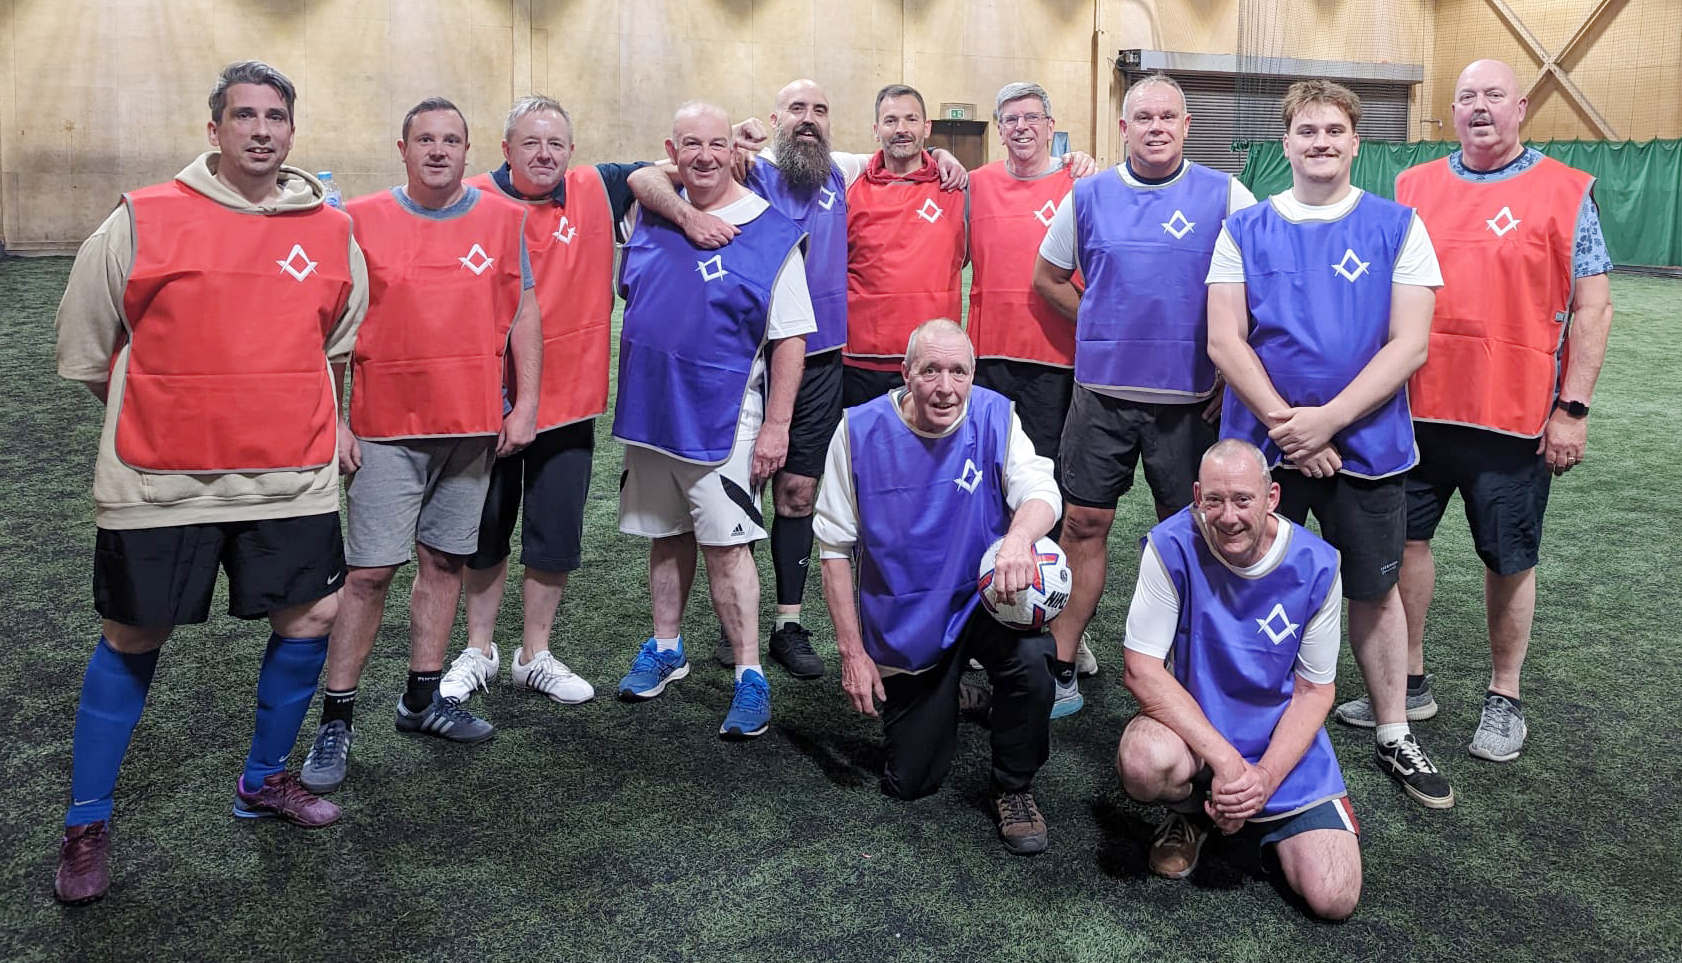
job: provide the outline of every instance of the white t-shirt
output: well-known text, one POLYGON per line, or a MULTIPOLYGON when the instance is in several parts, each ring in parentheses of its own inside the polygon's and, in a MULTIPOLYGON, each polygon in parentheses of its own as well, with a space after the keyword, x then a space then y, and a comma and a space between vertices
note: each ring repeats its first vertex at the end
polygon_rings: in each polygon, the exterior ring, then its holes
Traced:
MULTIPOLYGON (((1127 618, 1124 648, 1166 660, 1171 650, 1179 620, 1180 602, 1169 575, 1155 552, 1148 549, 1142 553, 1135 591, 1127 618)), ((1340 574, 1334 582, 1323 605, 1310 620, 1304 631, 1296 662, 1296 674, 1313 683, 1331 685, 1335 680, 1340 643, 1342 590, 1340 574)), ((1279 564, 1297 529, 1289 520, 1276 514, 1278 532, 1271 546, 1254 565, 1242 568, 1227 566, 1236 578, 1258 578, 1279 564)))
MULTIPOLYGON (((1434 248, 1424 225, 1415 211, 1402 251, 1398 256, 1392 277, 1393 283, 1439 288, 1444 284, 1434 248)), ((1316 206, 1300 203, 1288 189, 1268 199, 1280 215, 1291 221, 1331 221, 1347 215, 1365 192, 1358 188, 1351 187, 1349 194, 1330 205, 1316 206)), ((1216 244, 1206 283, 1241 283, 1245 281, 1241 251, 1224 225, 1216 244)))
MULTIPOLYGON (((833 436, 826 455, 825 471, 815 507, 814 532, 822 559, 848 559, 858 539, 858 505, 851 470, 851 452, 845 411, 833 436)), ((1013 408, 1006 454, 1003 484, 1006 503, 1014 514, 1029 499, 1039 499, 1051 506, 1055 514, 1062 515, 1062 501, 1050 459, 1037 454, 1013 408)), ((889 393, 906 429, 924 437, 942 437, 958 429, 969 415, 968 402, 962 415, 951 428, 939 435, 930 435, 910 426, 899 407, 906 389, 902 387, 889 393)))
MULTIPOLYGON (((816 331, 815 313, 811 303, 802 254, 797 248, 790 255, 777 279, 768 308, 766 339, 767 345, 788 337, 807 336, 816 331)), ((767 350, 760 350, 754 358, 737 430, 737 439, 755 436, 763 420, 767 350)), ((709 212, 730 224, 739 226, 750 222, 770 207, 769 202, 744 188, 741 197, 727 205, 709 212)), ((634 229, 638 209, 633 207, 631 221, 634 229)))
MULTIPOLYGON (((1074 192, 1072 190, 1060 203, 1039 250, 1039 255, 1052 264, 1065 270, 1075 270, 1078 260, 1075 215, 1073 209, 1074 192)), ((1228 215, 1255 203, 1255 196, 1235 177, 1229 180, 1228 215)), ((1134 177, 1124 163, 1113 169, 1128 186, 1137 189, 1147 189, 1167 186, 1184 177, 1191 164, 1186 163, 1174 177, 1160 184, 1145 184, 1134 177)))

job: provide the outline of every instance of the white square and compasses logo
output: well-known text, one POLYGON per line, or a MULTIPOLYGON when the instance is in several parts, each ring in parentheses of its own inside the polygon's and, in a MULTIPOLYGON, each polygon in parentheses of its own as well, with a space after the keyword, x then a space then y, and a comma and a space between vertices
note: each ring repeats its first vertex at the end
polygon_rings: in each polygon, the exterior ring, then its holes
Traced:
POLYGON ((282 272, 291 275, 296 281, 303 282, 315 269, 318 263, 311 260, 300 244, 295 243, 286 259, 276 261, 282 272))
POLYGON ((1347 249, 1340 262, 1331 266, 1334 271, 1352 283, 1368 271, 1369 262, 1363 262, 1351 249, 1347 249))
POLYGON ((721 279, 729 274, 722 266, 722 255, 715 255, 708 259, 697 262, 697 268, 705 282, 709 282, 721 279))
POLYGON ((1039 222, 1044 226, 1049 227, 1056 213, 1057 207, 1052 201, 1048 200, 1034 215, 1039 222))
POLYGON ((822 195, 822 199, 817 202, 823 210, 828 211, 832 209, 838 197, 837 193, 830 188, 824 187, 819 190, 822 195))
POLYGON ((954 483, 967 493, 973 493, 981 478, 981 474, 972 459, 967 459, 959 478, 953 479, 954 483))
POLYGON ((1494 217, 1486 220, 1486 225, 1497 237, 1501 237, 1518 226, 1522 222, 1511 214, 1510 207, 1504 206, 1494 217))
POLYGON ((932 224, 938 220, 943 213, 943 209, 936 204, 932 199, 927 199, 924 204, 917 212, 917 216, 927 221, 932 224))
POLYGON ((1186 218, 1182 211, 1176 210, 1173 215, 1168 221, 1161 224, 1166 233, 1170 234, 1177 239, 1183 239, 1186 234, 1191 233, 1196 225, 1186 218))
POLYGON ((563 244, 570 245, 576 234, 576 228, 571 225, 567 216, 563 215, 552 235, 555 240, 563 244))
POLYGON ((1265 633, 1274 645, 1278 645, 1297 633, 1299 626, 1291 622, 1282 604, 1277 602, 1266 618, 1255 620, 1258 626, 1258 633, 1265 633), (1280 624, 1275 626, 1276 621, 1280 624))
POLYGON ((479 244, 475 242, 467 255, 458 259, 463 267, 473 272, 476 276, 481 275, 494 264, 495 259, 489 256, 479 244))

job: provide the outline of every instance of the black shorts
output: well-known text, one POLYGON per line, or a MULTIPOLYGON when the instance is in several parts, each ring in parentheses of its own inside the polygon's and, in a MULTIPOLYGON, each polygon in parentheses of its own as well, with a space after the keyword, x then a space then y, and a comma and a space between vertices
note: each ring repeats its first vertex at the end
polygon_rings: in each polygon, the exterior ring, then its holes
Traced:
POLYGON ((1416 422, 1414 430, 1421 460, 1406 476, 1407 540, 1430 540, 1456 491, 1461 494, 1477 554, 1489 570, 1498 575, 1515 575, 1537 566, 1543 519, 1549 496, 1552 476, 1534 438, 1520 438, 1478 428, 1416 422))
POLYGON ((1074 385, 1072 370, 1038 363, 1005 359, 977 359, 974 383, 998 392, 1013 401, 1025 433, 1039 455, 1051 459, 1055 465, 1059 463, 1060 440, 1071 402, 1074 385))
POLYGON ((1398 583, 1405 529, 1404 475, 1396 475, 1374 481, 1340 473, 1328 478, 1310 478, 1294 468, 1282 466, 1274 469, 1274 480, 1281 485, 1280 514, 1302 525, 1311 511, 1319 523, 1322 537, 1340 552, 1343 596, 1354 601, 1376 601, 1398 583))
POLYGON ((521 565, 542 571, 567 572, 580 568, 584 509, 591 477, 595 431, 594 418, 540 432, 531 445, 515 455, 495 461, 480 521, 477 550, 466 558, 467 566, 476 570, 494 568, 509 556, 516 517, 521 518, 521 565))
POLYGON ((94 569, 95 610, 106 620, 149 629, 206 622, 219 568, 227 571, 229 587, 229 614, 240 619, 256 619, 333 594, 343 583, 346 568, 339 516, 336 512, 310 516, 125 530, 97 529, 94 569))
POLYGON ((1190 503, 1202 453, 1216 440, 1216 427, 1201 417, 1208 401, 1165 404, 1136 402, 1103 395, 1076 384, 1061 439, 1061 482, 1065 500, 1070 504, 1110 511, 1132 486, 1135 468, 1143 456, 1145 476, 1156 502, 1177 511, 1190 503))
POLYGON ((899 369, 880 371, 844 364, 842 379, 842 405, 849 408, 869 401, 905 384, 903 374, 899 369))
POLYGON ((782 471, 812 478, 822 477, 829 446, 840 420, 842 407, 842 354, 838 349, 807 357, 801 382, 794 405, 789 437, 787 456, 782 471))

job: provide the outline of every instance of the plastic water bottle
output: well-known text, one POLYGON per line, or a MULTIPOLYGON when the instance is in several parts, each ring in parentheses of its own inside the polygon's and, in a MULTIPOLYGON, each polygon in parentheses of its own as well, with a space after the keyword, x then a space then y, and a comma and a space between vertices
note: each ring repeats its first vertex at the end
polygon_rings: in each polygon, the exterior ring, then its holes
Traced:
POLYGON ((320 171, 317 175, 324 189, 324 202, 330 206, 342 210, 344 206, 341 192, 333 179, 332 171, 320 171))

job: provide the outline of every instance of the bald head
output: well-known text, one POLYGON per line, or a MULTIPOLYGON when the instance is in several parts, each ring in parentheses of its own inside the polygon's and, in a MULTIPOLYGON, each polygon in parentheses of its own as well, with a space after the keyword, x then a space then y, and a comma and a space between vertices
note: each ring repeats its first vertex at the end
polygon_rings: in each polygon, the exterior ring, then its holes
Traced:
POLYGON ((1492 171, 1515 159, 1523 150, 1518 137, 1528 108, 1512 66, 1497 60, 1478 60, 1467 66, 1457 79, 1452 110, 1456 133, 1462 145, 1467 166, 1476 171, 1492 171))
POLYGON ((829 101, 824 90, 811 79, 797 79, 779 91, 770 119, 777 167, 792 189, 809 195, 827 181, 831 174, 829 101))
POLYGON ((670 159, 676 166, 690 203, 700 210, 711 211, 734 200, 743 191, 730 175, 734 144, 728 116, 724 110, 713 104, 698 101, 684 104, 674 115, 671 138, 665 144, 670 159))
POLYGON ((1264 456, 1254 445, 1240 439, 1230 438, 1217 442, 1204 453, 1193 492, 1193 508, 1205 541, 1231 565, 1242 568, 1256 564, 1265 554, 1277 532, 1277 522, 1271 516, 1279 501, 1279 488, 1271 480, 1264 456))
POLYGON ((678 142, 680 129, 691 129, 721 126, 728 132, 730 125, 728 113, 722 108, 709 102, 701 101, 691 101, 680 106, 674 115, 672 125, 672 139, 678 142))
POLYGON ((793 103, 799 100, 821 102, 827 106, 828 101, 827 94, 815 81, 803 78, 792 81, 778 93, 774 105, 774 110, 778 112, 784 111, 793 103))
POLYGON ((1271 481, 1271 474, 1264 455, 1254 444, 1238 438, 1229 438, 1218 441, 1205 451, 1200 462, 1200 476, 1217 468, 1241 468, 1254 471, 1256 480, 1264 486, 1271 481))

